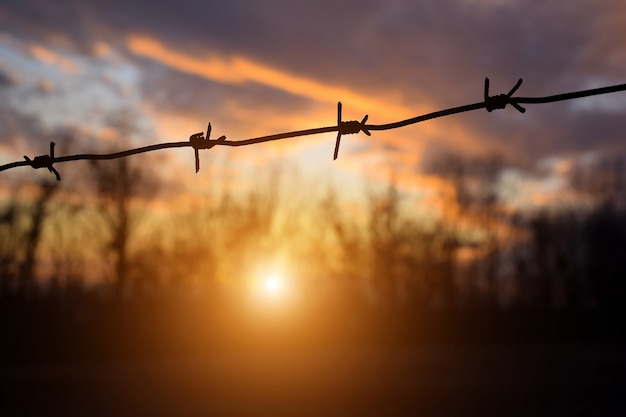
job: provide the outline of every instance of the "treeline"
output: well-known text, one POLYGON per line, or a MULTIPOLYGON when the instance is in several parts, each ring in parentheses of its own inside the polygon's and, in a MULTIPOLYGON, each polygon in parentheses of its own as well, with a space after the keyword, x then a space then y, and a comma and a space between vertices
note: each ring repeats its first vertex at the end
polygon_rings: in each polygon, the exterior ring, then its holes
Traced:
POLYGON ((622 332, 626 310, 626 207, 623 203, 623 167, 616 161, 571 170, 570 180, 587 202, 585 206, 526 212, 510 210, 497 188, 505 164, 496 156, 473 160, 450 155, 438 159, 425 171, 448 186, 436 206, 426 208, 392 184, 379 189, 369 186, 361 203, 345 200, 334 187, 313 189, 285 169, 270 169, 248 190, 235 192, 225 188, 187 206, 156 213, 149 204, 162 197, 163 185, 130 159, 90 164, 83 178, 87 186, 80 199, 50 182, 28 188, 29 198, 7 200, 0 209, 0 295, 5 306, 28 300, 42 305, 51 300, 71 300, 83 309, 99 300, 145 303, 147 299, 200 298, 216 309, 241 302, 266 272, 279 270, 291 281, 302 305, 342 316, 347 310, 368 316, 369 323, 397 313, 408 322, 427 315, 474 317, 478 321, 495 314, 508 314, 520 323, 533 316, 541 323, 542 312, 553 312, 570 317, 593 316, 622 332))

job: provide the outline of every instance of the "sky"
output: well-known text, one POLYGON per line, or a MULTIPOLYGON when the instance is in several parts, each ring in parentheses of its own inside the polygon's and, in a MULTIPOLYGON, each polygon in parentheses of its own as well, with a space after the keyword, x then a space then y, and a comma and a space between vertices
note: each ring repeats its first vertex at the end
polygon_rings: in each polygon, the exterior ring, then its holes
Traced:
MULTIPOLYGON (((212 125, 212 139, 224 135, 233 140, 336 124, 337 101, 343 102, 343 120, 359 120, 369 114, 368 123, 383 124, 437 110, 482 101, 484 77, 490 77, 492 95, 508 92, 519 78, 524 78, 518 96, 540 96, 626 83, 626 2, 619 0, 524 1, 504 0, 406 1, 402 0, 326 1, 205 1, 179 0, 175 2, 98 0, 1 0, 0 5, 0 164, 47 153, 51 139, 57 143, 57 155, 140 146, 167 141, 182 141, 212 125)), ((501 180, 507 196, 514 199, 527 192, 530 201, 543 202, 563 195, 564 178, 572 166, 601 156, 625 154, 626 92, 566 102, 528 106, 525 115, 510 107, 490 113, 484 110, 438 119, 391 131, 344 136, 338 161, 333 161, 334 133, 237 148, 218 147, 201 153, 201 172, 195 175, 192 149, 157 151, 158 173, 181 194, 201 193, 217 181, 229 185, 283 162, 296 167, 302 175, 322 183, 333 182, 361 192, 363 182, 395 180, 402 189, 420 194, 441 186, 426 167, 439 156, 449 153, 477 157, 498 153, 506 159, 509 168, 501 180)), ((50 173, 19 168, 1 173, 3 186, 22 178, 39 179, 50 173)), ((65 180, 77 174, 70 163, 56 166, 65 180)))

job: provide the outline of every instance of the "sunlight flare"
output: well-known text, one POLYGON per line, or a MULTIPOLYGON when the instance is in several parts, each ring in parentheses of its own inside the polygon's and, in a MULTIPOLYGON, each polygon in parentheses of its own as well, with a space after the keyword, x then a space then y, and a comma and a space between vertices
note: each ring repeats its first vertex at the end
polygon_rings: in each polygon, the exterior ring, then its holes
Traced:
POLYGON ((263 285, 263 289, 266 294, 273 296, 277 295, 282 292, 283 288, 283 281, 281 277, 277 275, 270 275, 264 278, 263 285))

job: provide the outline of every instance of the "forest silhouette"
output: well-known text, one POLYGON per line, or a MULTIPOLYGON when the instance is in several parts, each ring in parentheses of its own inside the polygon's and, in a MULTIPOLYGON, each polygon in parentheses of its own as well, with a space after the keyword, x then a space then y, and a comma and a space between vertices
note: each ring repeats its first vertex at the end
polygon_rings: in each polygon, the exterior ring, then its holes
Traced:
MULTIPOLYGON (((408 385, 419 384, 427 391, 433 387, 407 371, 416 367, 429 375, 466 375, 475 360, 483 361, 486 374, 475 379, 476 387, 494 390, 502 395, 536 395, 525 390, 541 376, 525 374, 540 364, 553 383, 569 386, 562 371, 575 356, 583 368, 622 344, 625 332, 626 218, 623 165, 615 158, 572 170, 568 179, 589 205, 521 212, 507 208, 497 191, 497 181, 505 165, 498 155, 470 158, 448 153, 433 161, 424 171, 448 183, 448 195, 438 203, 439 216, 424 216, 393 180, 385 188, 366 183, 361 204, 345 199, 335 187, 302 187, 306 180, 284 167, 268 168, 247 191, 237 193, 223 186, 194 204, 160 212, 153 204, 164 198, 162 185, 144 162, 130 159, 88 163, 80 177, 85 187, 80 198, 69 198, 55 180, 27 187, 0 208, 0 324, 3 336, 0 359, 21 381, 23 367, 78 367, 100 390, 102 381, 93 375, 96 364, 174 361, 191 376, 186 360, 222 362, 225 356, 254 367, 270 361, 283 370, 258 370, 267 380, 254 381, 249 373, 232 383, 259 387, 289 369, 311 363, 299 381, 316 380, 311 389, 324 393, 314 370, 350 366, 365 386, 349 395, 380 392, 371 367, 378 359, 358 357, 365 348, 385 352, 386 361, 406 361, 406 372, 394 371, 391 397, 398 410, 422 409, 433 415, 456 415, 437 402, 426 404, 423 396, 404 396, 408 385), (290 278, 293 291, 284 303, 259 302, 250 283, 276 265, 290 278), (498 374, 521 359, 529 370, 516 369, 511 376, 498 374), (498 381, 513 379, 519 387, 502 392, 498 381), (567 349, 553 362, 552 346, 584 347, 567 349), (457 361, 453 372, 445 366, 447 360, 457 361), (444 368, 421 368, 430 361, 444 368), (492 353, 492 346, 509 346, 492 353), (538 344, 547 348, 527 351, 538 344)), ((59 405, 58 414, 68 413, 61 400, 74 392, 85 396, 74 408, 84 413, 91 402, 106 410, 106 402, 65 377, 50 371, 62 386, 42 395, 59 405)), ((24 385, 9 377, 1 383, 17 395, 4 409, 41 411, 23 399, 39 380, 24 385)), ((589 387, 593 409, 620 410, 614 399, 604 404, 598 403, 617 374, 589 387)), ((485 394, 475 393, 459 403, 499 415, 506 400, 491 408, 478 404, 485 394)), ((118 406, 109 409, 112 414, 150 414, 145 405, 118 406)), ((124 403, 133 404, 144 394, 122 382, 124 403)), ((354 400, 327 400, 341 409, 354 411, 354 400)), ((215 404, 189 399, 192 410, 211 410, 215 404)), ((521 415, 543 409, 535 400, 518 409, 521 415)), ((389 403, 382 399, 365 415, 389 410, 389 403)), ((128 381, 127 368, 119 368, 110 377, 128 381)), ((167 393, 188 399, 187 393, 169 387, 167 393)), ((268 393, 282 407, 300 404, 280 401, 268 393)), ((339 386, 348 387, 355 381, 347 377, 339 386)), ((249 407, 262 401, 255 397, 249 400, 249 407)), ((234 391, 219 391, 228 398, 234 391)))
MULTIPOLYGON (((623 194, 624 174, 620 160, 605 160, 571 173, 570 183, 593 203, 584 207, 524 212, 506 211, 496 192, 496 181, 504 166, 499 156, 470 159, 446 154, 431 164, 427 171, 448 181, 453 190, 439 217, 422 221, 403 205, 404 194, 393 184, 375 191, 370 186, 360 207, 341 199, 338 190, 329 187, 313 200, 296 197, 285 185, 286 174, 275 168, 245 193, 217 192, 199 206, 167 213, 160 221, 146 221, 148 204, 159 197, 159 181, 141 165, 125 159, 104 163, 92 161, 85 170, 92 196, 70 204, 57 197, 57 184, 41 182, 32 200, 13 199, 2 207, 0 230, 2 237, 0 266, 2 307, 29 310, 37 305, 60 304, 55 314, 75 309, 74 303, 88 310, 95 299, 114 308, 120 300, 140 304, 147 300, 198 297, 208 299, 206 310, 217 310, 243 301, 244 284, 256 264, 286 257, 294 265, 302 303, 332 311, 334 326, 347 317, 368 327, 387 316, 395 325, 381 324, 392 338, 424 338, 427 331, 414 324, 432 322, 432 332, 460 336, 448 320, 462 323, 464 337, 555 337, 622 337, 625 314, 626 222, 623 194), (490 331, 483 325, 492 319, 512 321, 490 331), (543 328, 555 319, 555 328, 543 328)), ((5 327, 28 327, 19 322, 26 314, 3 314, 5 327)))

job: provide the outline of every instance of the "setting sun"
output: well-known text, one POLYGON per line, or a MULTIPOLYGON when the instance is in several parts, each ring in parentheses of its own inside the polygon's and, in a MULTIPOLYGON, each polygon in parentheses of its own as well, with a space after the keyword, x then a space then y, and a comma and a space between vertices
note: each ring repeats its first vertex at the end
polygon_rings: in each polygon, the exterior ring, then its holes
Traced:
POLYGON ((266 293, 271 294, 276 294, 280 292, 282 288, 282 283, 280 277, 279 277, 275 275, 271 275, 271 276, 266 277, 263 283, 263 287, 266 293))
POLYGON ((274 274, 266 276, 263 280, 262 283, 263 294, 274 297, 280 295, 284 290, 284 280, 281 276, 274 274))

